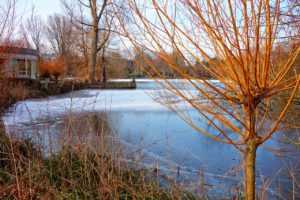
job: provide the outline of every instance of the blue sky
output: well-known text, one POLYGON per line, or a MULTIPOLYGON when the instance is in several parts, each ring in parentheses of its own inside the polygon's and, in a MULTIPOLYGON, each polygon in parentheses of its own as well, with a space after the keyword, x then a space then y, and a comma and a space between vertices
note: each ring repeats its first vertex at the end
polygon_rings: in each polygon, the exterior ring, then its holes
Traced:
POLYGON ((20 14, 22 18, 26 18, 31 15, 32 6, 36 7, 35 8, 35 13, 41 16, 42 16, 42 18, 46 19, 48 15, 50 15, 54 13, 57 13, 62 12, 63 9, 60 0, 19 0, 17 4, 17 10, 19 14, 20 14))

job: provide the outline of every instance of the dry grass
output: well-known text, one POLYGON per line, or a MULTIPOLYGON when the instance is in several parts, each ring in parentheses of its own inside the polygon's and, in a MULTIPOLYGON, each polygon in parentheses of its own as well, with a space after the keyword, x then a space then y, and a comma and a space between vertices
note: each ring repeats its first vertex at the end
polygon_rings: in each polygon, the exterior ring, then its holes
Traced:
POLYGON ((46 89, 44 85, 37 81, 36 80, 20 79, 4 78, 0 76, 0 115, 3 113, 18 101, 24 100, 30 98, 37 98, 46 97, 51 95, 55 95, 72 91, 82 89, 86 83, 77 82, 71 81, 64 81, 60 83, 55 83, 49 84, 48 89, 46 89))
POLYGON ((0 77, 0 114, 2 113, 8 108, 19 100, 25 99, 28 95, 27 90, 22 83, 16 83, 6 79, 0 77))
POLYGON ((2 144, 7 143, 1 150, 0 183, 0 197, 7 199, 197 199, 194 195, 187 190, 177 187, 173 182, 171 187, 160 185, 155 172, 150 169, 142 169, 131 166, 108 153, 104 153, 91 147, 71 145, 72 146, 65 146, 58 152, 46 157, 42 156, 39 149, 29 140, 24 140, 14 141, 6 138, 0 142, 2 144))
POLYGON ((72 199, 122 199, 131 198, 133 199, 151 197, 156 197, 156 199, 162 199, 164 192, 159 192, 160 188, 157 183, 150 180, 148 184, 144 184, 142 177, 145 178, 145 172, 129 170, 124 165, 115 166, 115 162, 112 158, 99 156, 92 152, 88 153, 80 153, 76 149, 68 148, 48 158, 34 160, 27 158, 15 150, 9 155, 8 160, 11 166, 7 179, 3 185, 0 191, 4 198, 21 199, 37 198, 44 199, 59 199, 63 198, 72 199))

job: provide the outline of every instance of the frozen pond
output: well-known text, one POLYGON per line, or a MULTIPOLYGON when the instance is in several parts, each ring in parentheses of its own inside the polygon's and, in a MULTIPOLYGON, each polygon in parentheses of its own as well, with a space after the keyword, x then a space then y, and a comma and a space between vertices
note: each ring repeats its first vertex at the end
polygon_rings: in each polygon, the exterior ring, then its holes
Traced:
MULTIPOLYGON (((197 180, 203 172, 205 186, 208 192, 213 196, 229 194, 231 189, 242 184, 241 180, 242 172, 239 166, 243 158, 231 145, 225 145, 207 138, 194 130, 189 126, 177 115, 154 100, 162 90, 152 80, 137 80, 137 90, 83 90, 63 95, 51 97, 47 99, 29 100, 18 103, 12 111, 3 117, 8 133, 15 134, 22 137, 32 137, 37 138, 38 143, 44 146, 47 152, 54 151, 59 148, 67 133, 66 121, 72 116, 75 131, 81 130, 81 137, 87 138, 91 145, 96 145, 97 137, 85 136, 87 116, 92 116, 93 121, 104 118, 107 124, 114 133, 111 137, 121 143, 128 155, 135 160, 150 168, 158 167, 160 171, 186 182, 201 182, 197 180)), ((264 146, 260 147, 257 153, 257 182, 261 185, 262 179, 271 181, 268 189, 269 195, 280 199, 291 187, 291 183, 287 175, 287 167, 295 167, 300 159, 299 150, 284 154, 279 156, 270 150, 270 146, 289 151, 293 146, 279 142, 281 135, 277 133, 264 146)), ((189 108, 191 117, 201 126, 207 126, 207 121, 189 108)))

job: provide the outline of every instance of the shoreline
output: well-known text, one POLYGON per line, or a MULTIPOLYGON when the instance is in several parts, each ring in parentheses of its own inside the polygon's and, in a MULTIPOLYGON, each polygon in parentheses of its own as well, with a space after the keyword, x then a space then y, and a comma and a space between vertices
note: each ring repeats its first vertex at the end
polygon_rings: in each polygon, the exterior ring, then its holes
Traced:
POLYGON ((3 95, 0 98, 0 117, 16 103, 27 99, 33 99, 46 98, 52 96, 59 95, 74 91, 85 89, 99 89, 103 90, 108 89, 136 89, 136 82, 132 80, 128 79, 127 81, 121 80, 123 81, 112 81, 108 80, 106 83, 98 82, 92 84, 84 82, 79 82, 71 80, 68 80, 56 83, 51 81, 47 86, 39 81, 23 79, 15 79, 17 80, 9 79, 2 79, 0 85, 2 85, 4 91, 0 91, 3 95))

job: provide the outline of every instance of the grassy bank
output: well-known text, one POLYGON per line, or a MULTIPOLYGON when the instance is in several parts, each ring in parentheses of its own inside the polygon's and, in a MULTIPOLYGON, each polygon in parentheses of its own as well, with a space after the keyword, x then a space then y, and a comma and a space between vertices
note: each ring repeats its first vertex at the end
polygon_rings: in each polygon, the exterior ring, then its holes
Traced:
POLYGON ((82 89, 136 89, 136 82, 112 82, 91 84, 86 82, 82 82, 69 80, 65 80, 60 82, 52 82, 46 85, 34 80, 20 79, 8 79, 0 77, 0 115, 18 101, 24 100, 30 98, 42 98, 46 97, 65 93, 82 89))
POLYGON ((50 83, 46 89, 45 84, 41 84, 41 83, 34 80, 20 79, 6 79, 0 77, 0 115, 18 101, 24 100, 30 98, 42 98, 50 96, 55 95, 82 89, 87 87, 89 83, 69 81, 65 81, 57 83, 50 83))
POLYGON ((65 146, 59 151, 48 156, 42 155, 42 149, 35 144, 29 139, 12 139, 7 137, 3 131, 3 123, 2 125, 0 143, 0 199, 102 199, 201 199, 182 187, 180 187, 174 182, 168 180, 168 185, 161 185, 158 176, 156 169, 144 169, 130 165, 119 158, 125 158, 121 152, 117 156, 106 150, 108 148, 95 149, 86 144, 65 146))

